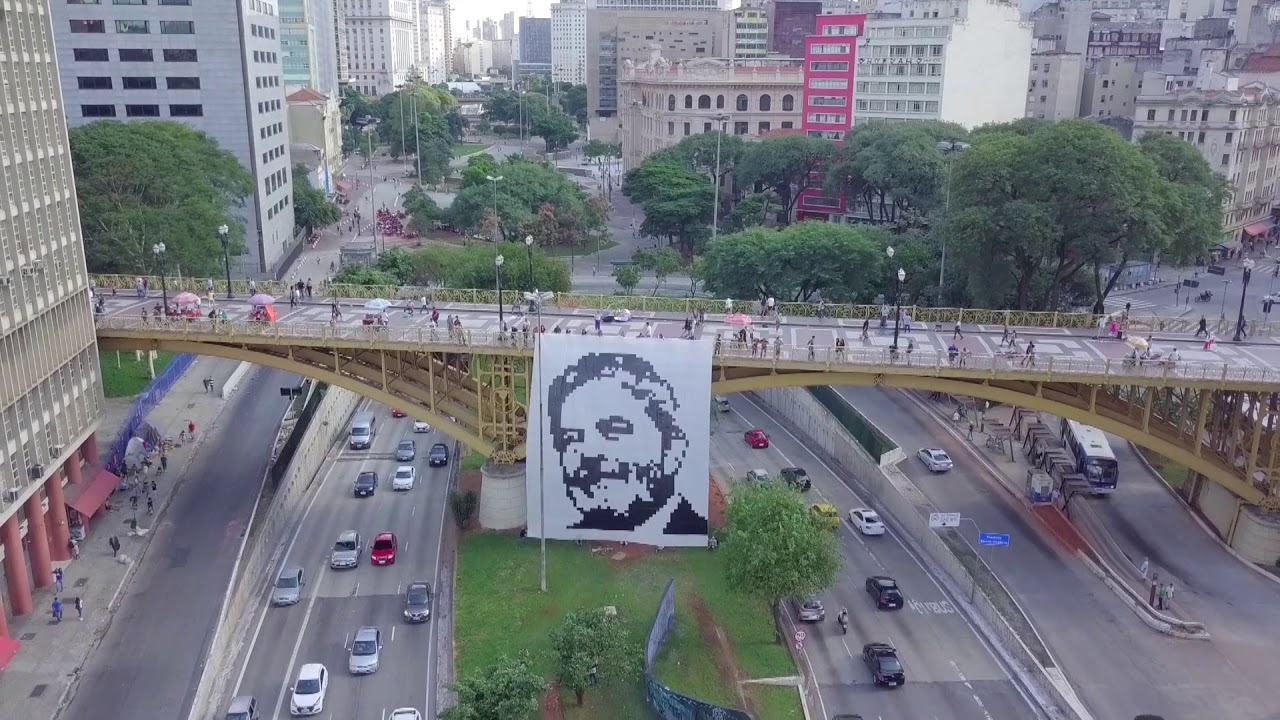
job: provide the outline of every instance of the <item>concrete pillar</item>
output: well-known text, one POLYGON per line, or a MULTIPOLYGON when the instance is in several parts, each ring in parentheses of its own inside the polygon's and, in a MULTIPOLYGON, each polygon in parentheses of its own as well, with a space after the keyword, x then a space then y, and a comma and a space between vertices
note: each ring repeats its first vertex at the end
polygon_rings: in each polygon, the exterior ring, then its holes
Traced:
POLYGON ((31 612, 33 608, 33 600, 26 565, 25 554, 16 513, 0 526, 0 541, 5 547, 4 568, 7 584, 7 588, 13 615, 23 615, 31 612))
POLYGON ((479 511, 479 522, 484 529, 504 530, 517 529, 526 525, 527 519, 525 465, 521 464, 498 464, 491 462, 486 462, 482 469, 482 486, 479 511))
POLYGON ((24 513, 28 524, 27 543, 32 575, 36 588, 50 587, 54 581, 44 511, 39 493, 34 493, 24 504, 24 513))
POLYGON ((7 618, 2 597, 0 597, 0 638, 8 638, 9 634, 7 622, 7 618))
POLYGON ((72 559, 69 546, 70 534, 65 503, 61 472, 56 472, 45 482, 45 491, 49 501, 49 507, 46 514, 46 525, 49 541, 51 558, 56 561, 66 561, 72 559))
POLYGON ((66 473, 70 484, 78 485, 83 482, 81 467, 81 452, 78 450, 72 452, 69 458, 65 463, 63 468, 66 473))
POLYGON ((99 465, 99 459, 96 434, 90 434, 80 449, 86 465, 95 466, 99 465))

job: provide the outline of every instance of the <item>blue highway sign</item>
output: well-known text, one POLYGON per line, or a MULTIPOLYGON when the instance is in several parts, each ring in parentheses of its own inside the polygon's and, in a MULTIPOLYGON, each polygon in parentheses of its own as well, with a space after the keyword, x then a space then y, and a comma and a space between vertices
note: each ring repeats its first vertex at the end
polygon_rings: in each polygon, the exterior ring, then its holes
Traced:
POLYGON ((986 533, 979 533, 979 544, 986 546, 1008 546, 1010 543, 1010 537, 1008 534, 986 533))

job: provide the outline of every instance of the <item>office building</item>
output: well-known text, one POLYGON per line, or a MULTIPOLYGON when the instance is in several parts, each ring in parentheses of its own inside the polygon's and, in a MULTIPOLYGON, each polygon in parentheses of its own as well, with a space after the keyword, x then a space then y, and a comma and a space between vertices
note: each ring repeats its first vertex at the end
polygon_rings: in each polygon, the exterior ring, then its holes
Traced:
POLYGON ((518 22, 517 81, 522 81, 532 76, 551 77, 552 59, 552 22, 550 18, 541 18, 519 17, 518 22))
POLYGON ((67 121, 74 127, 103 119, 136 120, 161 119, 185 123, 204 132, 223 149, 235 155, 255 180, 253 192, 242 209, 248 254, 236 260, 232 271, 239 276, 277 272, 284 256, 296 245, 285 92, 282 80, 279 18, 267 3, 195 3, 191 6, 100 4, 70 4, 54 1, 50 6, 67 121))
POLYGON ((0 26, 5 28, 6 52, 0 55, 0 75, 15 82, 6 82, 6 102, 0 106, 0 147, 6 148, 0 178, 7 200, 0 208, 0 358, 4 357, 0 385, 0 546, 6 587, 0 606, 0 658, 9 659, 18 651, 19 639, 9 637, 8 617, 35 612, 32 589, 53 586, 53 562, 69 561, 71 533, 80 534, 119 482, 113 475, 100 471, 98 445, 94 436, 103 401, 88 276, 69 149, 64 108, 47 2, 4 3, 0 26))
POLYGON ((1033 54, 1027 94, 1026 117, 1048 120, 1054 122, 1079 116, 1084 75, 1083 58, 1080 54, 1053 50, 1033 54))
POLYGON ((552 78, 559 82, 567 82, 577 85, 586 84, 586 47, 585 43, 587 4, 584 0, 567 0, 551 4, 552 78))
POLYGON ((775 0, 767 7, 767 23, 768 51, 780 57, 797 58, 803 57, 806 38, 813 34, 818 16, 822 15, 823 3, 819 0, 775 0))
POLYGON ((280 23, 281 61, 282 78, 287 91, 309 86, 327 95, 336 96, 339 88, 337 46, 333 39, 335 35, 332 0, 280 0, 277 8, 280 23))
POLYGON ((459 52, 461 63, 459 74, 476 78, 485 77, 495 65, 493 53, 494 47, 494 41, 478 40, 472 40, 461 44, 459 52))
POLYGON ((346 14, 346 0, 330 0, 333 14, 333 33, 331 41, 334 47, 337 73, 339 85, 344 88, 350 83, 349 53, 346 14))
MULTIPOLYGON (((805 40, 802 110, 802 129, 807 136, 841 143, 855 124, 856 95, 862 93, 854 79, 861 69, 861 40, 867 24, 867 17, 861 14, 851 15, 823 15, 816 18, 815 31, 805 40)), ((830 194, 820 187, 802 192, 796 207, 797 219, 837 220, 854 211, 843 196, 830 194)))
POLYGON ((733 11, 733 57, 738 58, 762 58, 768 54, 768 11, 765 3, 760 0, 750 0, 733 11))
POLYGON ((351 85, 364 95, 375 97, 394 92, 396 87, 404 82, 409 70, 418 62, 419 41, 418 3, 414 0, 346 0, 347 37, 350 60, 351 85))
POLYGON ((500 39, 512 41, 516 39, 516 21, 514 12, 505 12, 500 22, 500 39))
POLYGON ((446 32, 450 10, 446 0, 421 0, 419 7, 419 21, 420 41, 418 70, 425 81, 432 85, 448 81, 449 75, 448 59, 452 40, 446 32))
POLYGON ((287 96, 288 109, 287 114, 290 132, 292 162, 302 162, 314 173, 311 179, 312 185, 328 194, 336 192, 336 178, 342 167, 342 120, 338 97, 325 95, 312 88, 304 88, 293 92, 287 96))

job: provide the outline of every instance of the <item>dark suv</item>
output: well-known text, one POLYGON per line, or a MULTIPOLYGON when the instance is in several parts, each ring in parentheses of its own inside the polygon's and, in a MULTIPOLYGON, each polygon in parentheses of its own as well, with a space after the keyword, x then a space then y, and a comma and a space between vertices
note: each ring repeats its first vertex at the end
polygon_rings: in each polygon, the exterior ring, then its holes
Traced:
POLYGON ((430 618, 432 599, 432 591, 430 585, 424 581, 417 581, 408 583, 405 594, 403 615, 406 621, 412 623, 426 622, 430 618))
POLYGON ((804 492, 811 490, 811 482, 803 468, 795 467, 789 467, 781 469, 780 474, 781 478, 790 486, 804 492))
POLYGON ((866 591, 874 600, 878 609, 902 609, 904 600, 899 587, 894 579, 886 576, 871 576, 866 579, 865 586, 866 591))
POLYGON ((891 687, 899 686, 905 683, 905 673, 895 649, 887 643, 877 642, 864 645, 863 650, 863 658, 871 673, 875 684, 891 687))
POLYGON ((361 497, 371 496, 375 494, 378 484, 378 477, 376 473, 372 471, 365 471, 359 473, 354 485, 354 496, 361 497))
POLYGON ((443 466, 447 466, 449 461, 449 452, 447 446, 442 443, 436 443, 430 448, 428 464, 432 467, 443 466))

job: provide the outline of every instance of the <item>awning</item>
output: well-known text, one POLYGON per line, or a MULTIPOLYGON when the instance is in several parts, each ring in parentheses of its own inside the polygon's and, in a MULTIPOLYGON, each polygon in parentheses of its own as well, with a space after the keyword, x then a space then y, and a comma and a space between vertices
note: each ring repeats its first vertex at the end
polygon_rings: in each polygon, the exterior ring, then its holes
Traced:
POLYGON ((1271 228, 1269 224, 1260 222, 1248 225, 1244 228, 1244 232, 1249 235, 1257 237, 1267 234, 1271 228))
POLYGON ((105 502, 116 489, 120 482, 120 477, 104 469, 99 469, 90 482, 77 485, 67 485, 65 489, 66 504, 73 508, 83 516, 91 517, 102 508, 105 502))
POLYGON ((335 186, 338 192, 344 194, 350 191, 351 185, 348 183, 341 181, 336 181, 335 186))
POLYGON ((1231 240, 1222 242, 1215 245, 1213 249, 1227 252, 1241 249, 1242 245, 1240 240, 1233 239, 1231 240))

